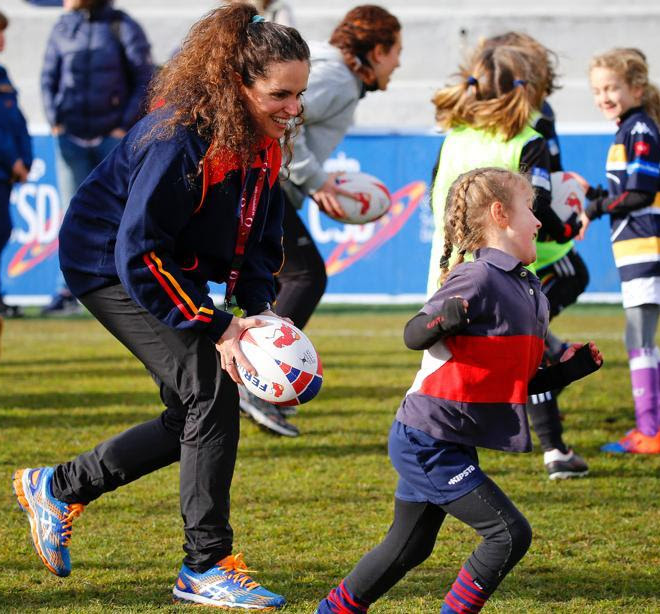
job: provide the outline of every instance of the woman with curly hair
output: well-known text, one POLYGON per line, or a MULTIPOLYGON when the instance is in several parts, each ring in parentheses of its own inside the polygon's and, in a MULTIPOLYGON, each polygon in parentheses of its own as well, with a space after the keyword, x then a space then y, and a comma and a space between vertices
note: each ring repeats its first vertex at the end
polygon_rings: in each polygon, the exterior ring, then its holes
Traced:
POLYGON ((165 409, 160 416, 107 440, 70 461, 50 467, 18 470, 13 483, 19 502, 29 516, 36 551, 50 571, 62 577, 70 574, 69 544, 72 520, 93 500, 148 473, 180 460, 180 502, 184 525, 186 557, 174 587, 175 599, 220 607, 270 609, 284 606, 284 598, 266 590, 250 577, 240 554, 232 555, 232 529, 229 523, 229 493, 236 457, 239 432, 237 363, 255 372, 238 347, 242 331, 261 324, 256 315, 269 313, 275 295, 273 273, 281 267, 283 202, 278 180, 281 163, 280 138, 287 144, 302 112, 300 97, 308 82, 309 48, 295 29, 264 21, 250 4, 234 4, 216 9, 194 25, 179 54, 161 71, 151 90, 151 112, 134 127, 108 157, 88 177, 74 196, 60 232, 60 260, 68 286, 92 314, 143 363, 158 385, 165 409), (207 281, 227 282, 226 310, 216 308, 208 293, 207 281), (233 296, 249 317, 234 316, 228 307, 233 296))

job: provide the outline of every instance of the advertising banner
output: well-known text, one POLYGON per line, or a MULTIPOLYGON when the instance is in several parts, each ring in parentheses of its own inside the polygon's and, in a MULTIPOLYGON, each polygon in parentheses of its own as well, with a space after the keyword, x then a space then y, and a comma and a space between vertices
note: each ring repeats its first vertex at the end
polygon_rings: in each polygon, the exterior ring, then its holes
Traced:
MULTIPOLYGON (((349 134, 325 164, 326 171, 361 171, 377 176, 388 186, 393 198, 392 209, 380 220, 363 226, 341 224, 320 213, 315 204, 308 199, 300 213, 325 259, 329 280, 325 302, 422 302, 426 288, 433 224, 427 189, 443 137, 432 134, 349 134)), ((58 285, 57 234, 64 211, 57 192, 52 137, 44 135, 34 137, 35 161, 28 182, 15 187, 11 196, 11 212, 15 227, 10 242, 2 256, 2 286, 8 300, 20 304, 45 304, 58 285)), ((619 282, 609 244, 607 219, 592 223, 585 241, 576 246, 588 265, 591 279, 586 296, 587 300, 618 300, 619 282)), ((564 169, 580 173, 592 184, 605 183, 604 164, 612 136, 601 134, 572 134, 560 136, 564 169)))
POLYGON ((2 255, 2 287, 9 304, 46 304, 56 289, 60 277, 57 253, 58 242, 57 237, 64 211, 61 205, 57 187, 53 140, 51 136, 33 136, 34 161, 29 175, 28 182, 16 185, 12 191, 10 201, 10 211, 14 227, 10 241, 2 255))

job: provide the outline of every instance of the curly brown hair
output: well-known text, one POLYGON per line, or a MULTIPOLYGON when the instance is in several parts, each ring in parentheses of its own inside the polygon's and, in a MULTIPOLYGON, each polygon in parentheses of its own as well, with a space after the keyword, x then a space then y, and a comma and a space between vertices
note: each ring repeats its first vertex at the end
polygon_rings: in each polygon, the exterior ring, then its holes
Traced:
MULTIPOLYGON (((150 94, 150 109, 166 104, 173 111, 155 128, 163 138, 171 137, 178 126, 194 126, 200 136, 209 142, 211 155, 226 151, 238 157, 242 164, 248 165, 256 154, 260 138, 241 91, 241 83, 249 88, 258 79, 266 79, 270 65, 275 63, 293 61, 309 61, 309 48, 296 29, 270 22, 252 20, 258 13, 253 5, 246 3, 232 3, 213 10, 192 27, 179 52, 166 64, 152 83, 150 94)), ((300 115, 287 130, 284 137, 284 145, 286 149, 301 119, 300 115)))
POLYGON ((376 87, 376 77, 366 55, 379 44, 383 46, 385 53, 389 51, 396 41, 396 35, 401 31, 401 25, 397 18, 381 7, 374 5, 363 5, 354 8, 348 12, 332 33, 329 43, 340 50, 348 67, 361 78, 368 87, 376 87))

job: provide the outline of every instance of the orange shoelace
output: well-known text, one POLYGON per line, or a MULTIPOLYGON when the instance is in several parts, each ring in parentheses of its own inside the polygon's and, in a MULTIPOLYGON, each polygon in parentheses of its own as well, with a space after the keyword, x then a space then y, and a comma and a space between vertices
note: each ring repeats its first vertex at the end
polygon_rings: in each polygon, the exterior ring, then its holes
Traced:
POLYGON ((71 538, 72 530, 72 524, 73 520, 81 515, 85 506, 82 504, 77 503, 68 505, 68 511, 63 520, 61 533, 63 546, 68 546, 71 538))
POLYGON ((229 579, 230 579, 236 582, 242 587, 248 590, 252 590, 260 585, 250 577, 246 572, 254 572, 254 570, 249 570, 243 558, 242 552, 235 555, 229 555, 216 564, 223 571, 227 572, 229 579))

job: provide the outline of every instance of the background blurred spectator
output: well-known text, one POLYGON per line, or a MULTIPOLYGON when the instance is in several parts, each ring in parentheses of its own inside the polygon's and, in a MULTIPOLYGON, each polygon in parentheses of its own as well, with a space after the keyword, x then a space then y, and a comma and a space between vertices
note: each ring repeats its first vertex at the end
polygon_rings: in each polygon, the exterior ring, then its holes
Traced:
MULTIPOLYGON (((142 28, 124 12, 112 8, 110 0, 64 0, 65 12, 53 27, 47 44, 41 78, 42 93, 46 116, 56 139, 56 164, 61 201, 64 211, 79 185, 86 177, 114 147, 141 115, 147 89, 153 70, 149 43, 142 28)), ((77 309, 77 304, 61 278, 59 291, 43 313, 60 313, 77 309)))
MULTIPOLYGON (((10 195, 13 183, 26 181, 32 161, 32 146, 25 119, 17 103, 17 93, 10 80, 4 67, 0 66, 0 256, 9 241, 12 228, 12 224, 9 211, 10 195)), ((6 305, 3 299, 2 289, 0 286, 0 315, 19 316, 20 312, 18 307, 6 305)), ((8 20, 5 15, 0 12, 0 52, 4 51, 4 32, 8 25, 8 20)))

